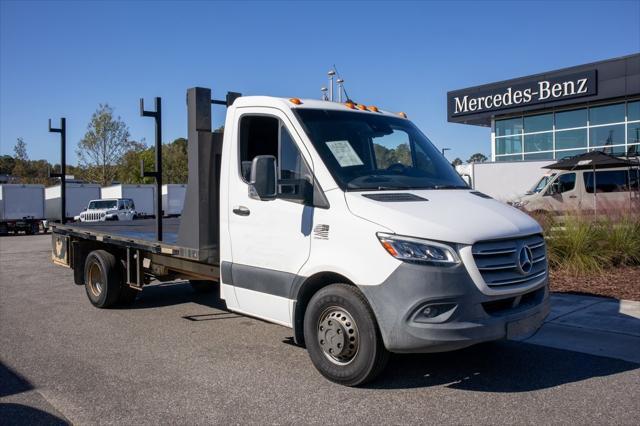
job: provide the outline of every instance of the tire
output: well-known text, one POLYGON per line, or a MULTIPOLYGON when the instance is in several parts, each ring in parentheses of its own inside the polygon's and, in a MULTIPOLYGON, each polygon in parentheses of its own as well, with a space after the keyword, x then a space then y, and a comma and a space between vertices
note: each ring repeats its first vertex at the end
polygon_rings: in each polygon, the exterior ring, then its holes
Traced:
POLYGON ((189 281, 194 291, 198 293, 210 293, 214 291, 216 282, 215 281, 199 280, 191 280, 189 281))
POLYGON ((344 284, 333 284, 319 290, 310 301, 304 317, 304 334, 306 346, 313 364, 322 375, 333 382, 347 386, 357 386, 372 381, 382 372, 389 358, 389 354, 385 347, 372 310, 365 298, 355 286, 344 284))
POLYGON ((85 288, 88 298, 93 305, 99 308, 108 308, 113 306, 117 303, 122 287, 122 276, 120 267, 116 258, 113 254, 103 250, 95 250, 88 254, 85 263, 84 276, 85 288))

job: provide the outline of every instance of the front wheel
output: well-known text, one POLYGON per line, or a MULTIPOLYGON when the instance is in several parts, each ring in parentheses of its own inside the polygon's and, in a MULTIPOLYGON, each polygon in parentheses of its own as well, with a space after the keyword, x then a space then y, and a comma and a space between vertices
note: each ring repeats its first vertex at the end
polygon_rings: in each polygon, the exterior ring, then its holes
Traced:
POLYGON ((382 372, 390 356, 384 345, 373 312, 365 298, 356 287, 344 284, 334 284, 323 288, 314 295, 309 303, 304 319, 304 334, 306 346, 313 364, 323 376, 334 382, 348 386, 356 386, 371 381, 382 372))

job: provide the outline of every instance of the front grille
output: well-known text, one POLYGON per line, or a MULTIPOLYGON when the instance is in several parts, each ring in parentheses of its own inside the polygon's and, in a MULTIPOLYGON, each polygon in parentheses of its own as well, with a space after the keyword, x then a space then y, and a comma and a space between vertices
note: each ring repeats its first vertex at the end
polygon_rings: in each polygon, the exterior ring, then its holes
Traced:
POLYGON ((510 239, 489 241, 485 241, 474 244, 472 248, 473 257, 485 283, 490 287, 519 286, 525 286, 544 278, 547 272, 547 266, 546 251, 544 239, 541 235, 530 235, 532 236, 510 239), (531 269, 519 267, 521 251, 526 247, 530 248, 531 269))
POLYGON ((84 216, 84 220, 87 221, 99 221, 103 219, 106 215, 105 213, 86 213, 84 216))

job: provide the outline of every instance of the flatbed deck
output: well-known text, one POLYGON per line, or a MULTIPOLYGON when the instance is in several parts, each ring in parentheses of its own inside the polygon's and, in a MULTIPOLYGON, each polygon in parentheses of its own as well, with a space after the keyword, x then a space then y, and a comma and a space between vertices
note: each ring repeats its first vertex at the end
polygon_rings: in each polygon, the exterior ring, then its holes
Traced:
MULTIPOLYGON (((104 234, 139 241, 146 241, 155 244, 160 244, 156 239, 156 224, 155 219, 139 219, 141 220, 123 221, 95 222, 78 222, 62 225, 56 225, 57 229, 71 230, 95 234, 104 234)), ((167 218, 162 221, 163 227, 163 244, 176 245, 180 218, 167 218)))
MULTIPOLYGON (((77 222, 69 224, 52 224, 52 233, 71 236, 86 240, 93 240, 130 248, 143 250, 153 253, 172 256, 190 260, 199 260, 199 253, 197 249, 177 245, 178 230, 180 223, 180 218, 164 218, 163 223, 163 241, 157 241, 156 236, 156 224, 154 219, 144 219, 129 221, 97 222, 77 222)), ((216 254, 214 262, 203 262, 212 265, 218 265, 216 254)), ((217 253, 217 247, 213 247, 214 253, 217 253)))

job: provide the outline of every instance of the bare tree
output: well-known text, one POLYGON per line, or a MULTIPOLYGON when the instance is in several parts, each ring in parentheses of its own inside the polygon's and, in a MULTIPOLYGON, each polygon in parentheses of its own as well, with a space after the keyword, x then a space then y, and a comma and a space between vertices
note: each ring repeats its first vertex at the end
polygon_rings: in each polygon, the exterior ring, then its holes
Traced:
POLYGON ((117 174, 117 167, 125 153, 136 146, 136 142, 129 140, 130 135, 127 125, 118 117, 114 117, 112 108, 107 104, 100 104, 98 108, 92 117, 83 139, 79 141, 76 151, 80 164, 86 168, 87 178, 103 185, 108 185, 114 180, 117 174))

